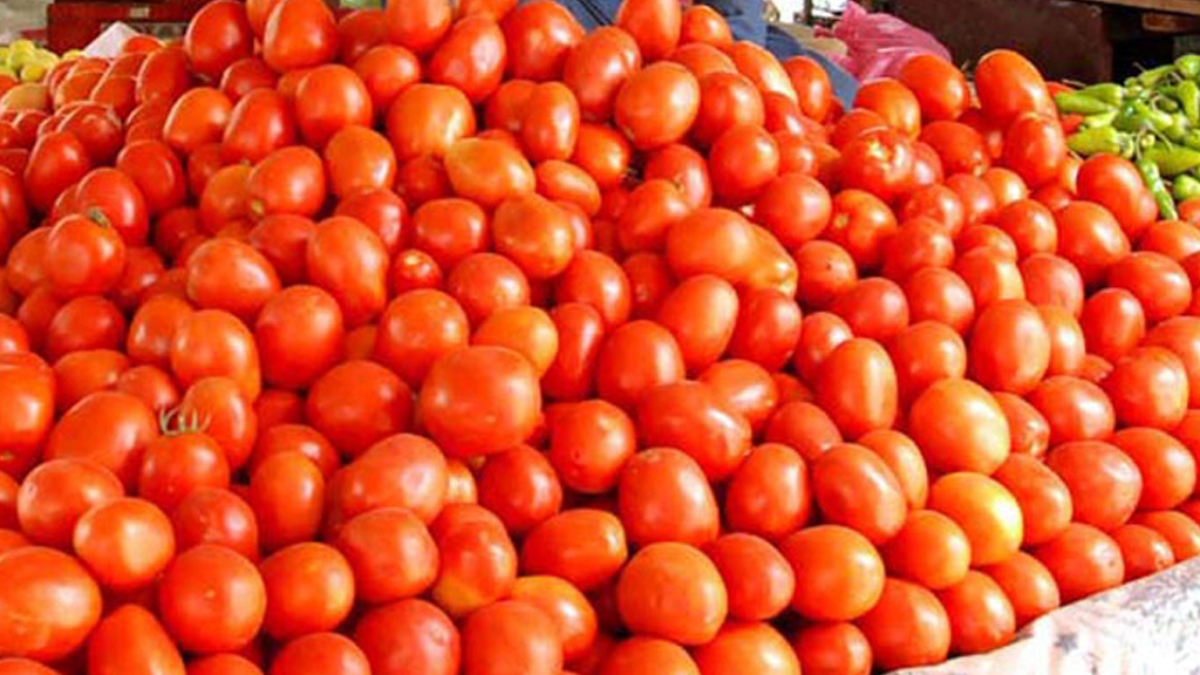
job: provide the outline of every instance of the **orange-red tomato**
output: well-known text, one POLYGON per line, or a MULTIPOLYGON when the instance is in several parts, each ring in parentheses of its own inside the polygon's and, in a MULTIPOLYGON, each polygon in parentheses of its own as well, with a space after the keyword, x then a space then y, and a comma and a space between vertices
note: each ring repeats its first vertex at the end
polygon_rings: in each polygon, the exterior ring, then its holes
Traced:
POLYGON ((961 527, 971 545, 971 560, 973 567, 1001 563, 1010 558, 1018 551, 1024 536, 1024 524, 1021 509, 1013 495, 998 481, 983 475, 966 472, 945 474, 932 484, 928 507, 949 517, 961 527))
POLYGON ((858 620, 856 624, 868 641, 875 666, 887 669, 909 667, 939 663, 947 657, 951 642, 951 627, 947 612, 932 592, 914 583, 896 579, 886 579, 878 601, 871 610, 858 620))
POLYGON ((1034 549, 1033 554, 1052 574, 1061 594, 1062 601, 1068 603, 1118 585, 1124 580, 1125 570, 1120 547, 1112 538, 1093 526, 1081 523, 1071 523, 1063 533, 1053 540, 1034 549))
POLYGON ((621 573, 617 588, 618 609, 625 625, 636 634, 667 639, 685 645, 693 646, 705 644, 716 636, 728 613, 728 599, 725 585, 715 565, 698 549, 683 543, 664 542, 649 545, 638 552, 621 573))

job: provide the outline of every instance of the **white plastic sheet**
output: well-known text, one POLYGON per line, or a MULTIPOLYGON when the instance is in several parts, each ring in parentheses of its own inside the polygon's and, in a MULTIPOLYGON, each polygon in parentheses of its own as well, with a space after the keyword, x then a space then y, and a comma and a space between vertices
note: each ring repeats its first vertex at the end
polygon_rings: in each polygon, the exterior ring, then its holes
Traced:
POLYGON ((1194 559, 1152 576, 1076 603, 1039 619, 1026 627, 1013 644, 989 654, 955 659, 936 667, 895 671, 898 675, 1200 675, 1200 559, 1194 559))

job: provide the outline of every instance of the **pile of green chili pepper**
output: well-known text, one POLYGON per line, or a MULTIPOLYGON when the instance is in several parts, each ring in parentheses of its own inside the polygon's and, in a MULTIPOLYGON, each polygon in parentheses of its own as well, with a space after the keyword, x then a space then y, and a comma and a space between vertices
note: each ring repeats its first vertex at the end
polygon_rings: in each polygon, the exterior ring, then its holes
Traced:
POLYGON ((1102 83, 1059 94, 1054 98, 1061 114, 1082 116, 1082 122, 1067 139, 1070 150, 1084 157, 1102 153, 1119 155, 1135 162, 1146 184, 1154 195, 1163 218, 1177 218, 1175 202, 1200 196, 1200 54, 1189 54, 1176 59, 1174 63, 1147 70, 1121 84, 1102 83))

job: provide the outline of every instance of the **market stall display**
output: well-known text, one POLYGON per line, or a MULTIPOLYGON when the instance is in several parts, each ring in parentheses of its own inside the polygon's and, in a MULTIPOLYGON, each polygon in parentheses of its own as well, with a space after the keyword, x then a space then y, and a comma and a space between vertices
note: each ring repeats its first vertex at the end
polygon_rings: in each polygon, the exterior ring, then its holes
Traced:
MULTIPOLYGON (((547 0, 406 0, 337 16, 322 0, 213 0, 174 44, 118 27, 81 56, 56 62, 39 82, 14 83, 0 101, 0 674, 175 675, 856 675, 914 667, 930 672, 1069 672, 1101 654, 1081 625, 1120 626, 1175 587, 1174 612, 1194 612, 1200 533, 1196 464, 1200 448, 1200 208, 1170 199, 1180 181, 1152 113, 1189 115, 1190 57, 1114 90, 1047 83, 1032 62, 1012 50, 990 52, 968 77, 929 46, 860 87, 847 111, 837 104, 826 69, 805 56, 779 61, 759 44, 735 41, 718 11, 673 0, 625 0, 611 25, 585 31, 565 8, 547 0), (1117 144, 1095 148, 1080 143, 1110 112, 1117 144), (1149 106, 1128 132, 1119 123, 1126 103, 1149 106)), ((1152 639, 1110 658, 1135 658, 1156 643, 1164 674, 1200 669, 1185 632, 1164 613, 1152 639)))

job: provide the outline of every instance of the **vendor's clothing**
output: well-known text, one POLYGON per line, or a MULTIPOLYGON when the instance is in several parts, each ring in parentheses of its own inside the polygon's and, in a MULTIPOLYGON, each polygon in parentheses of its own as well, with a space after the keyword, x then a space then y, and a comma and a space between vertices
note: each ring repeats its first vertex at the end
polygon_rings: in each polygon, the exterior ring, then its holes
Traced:
MULTIPOLYGON (((785 31, 768 24, 764 16, 764 0, 696 0, 696 4, 708 5, 724 17, 736 39, 749 41, 764 46, 781 61, 796 56, 805 56, 816 60, 829 74, 836 96, 846 109, 850 108, 859 85, 854 77, 820 53, 806 48, 785 31)), ((583 26, 589 30, 613 23, 622 0, 554 0, 570 11, 583 26)))

